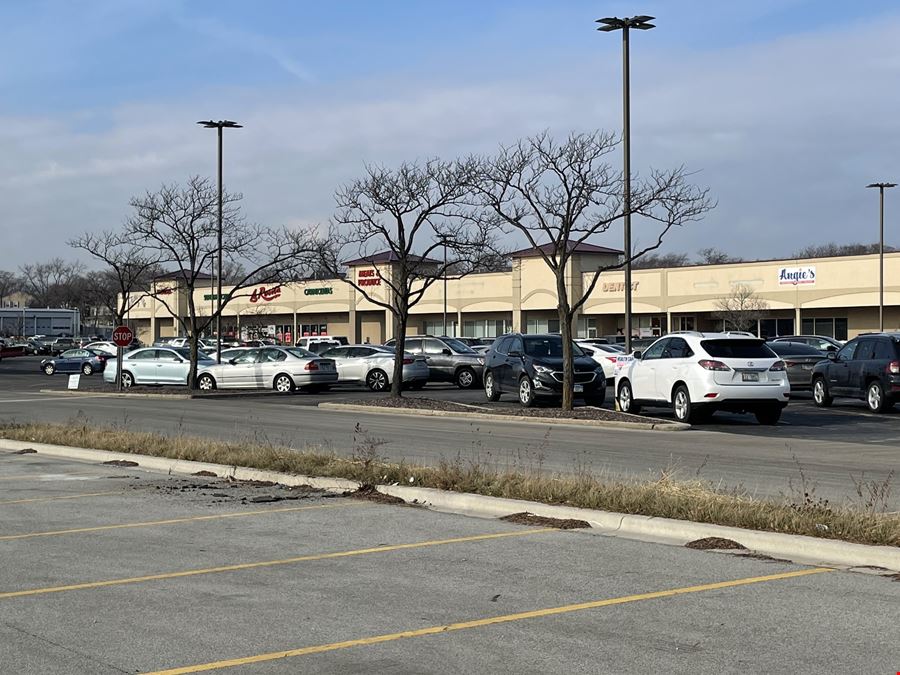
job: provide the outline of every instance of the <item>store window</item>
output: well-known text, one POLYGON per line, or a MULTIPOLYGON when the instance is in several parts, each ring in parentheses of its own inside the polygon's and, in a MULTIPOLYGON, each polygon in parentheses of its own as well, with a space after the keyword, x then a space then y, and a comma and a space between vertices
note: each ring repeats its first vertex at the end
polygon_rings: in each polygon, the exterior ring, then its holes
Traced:
POLYGON ((831 337, 838 340, 846 340, 848 336, 848 320, 845 318, 804 318, 801 322, 801 334, 808 335, 818 335, 827 337, 831 337))
POLYGON ((442 317, 436 320, 423 320, 423 334, 442 336, 444 335, 453 337, 457 336, 457 325, 455 317, 448 315, 445 333, 442 317))
POLYGON ((597 337, 596 318, 592 317, 580 316, 577 321, 576 332, 576 338, 592 338, 597 337))
POLYGON ((677 330, 684 331, 692 331, 696 330, 696 322, 694 316, 682 316, 678 318, 678 326, 677 330))
POLYGON ((328 335, 328 329, 327 324, 301 324, 299 333, 301 337, 328 335))
POLYGON ((529 334, 556 333, 560 333, 560 324, 559 319, 535 318, 528 318, 526 324, 526 332, 529 334))
POLYGON ((760 337, 769 338, 773 337, 794 335, 794 318, 789 318, 777 319, 771 318, 769 319, 762 319, 759 321, 760 333, 760 337))

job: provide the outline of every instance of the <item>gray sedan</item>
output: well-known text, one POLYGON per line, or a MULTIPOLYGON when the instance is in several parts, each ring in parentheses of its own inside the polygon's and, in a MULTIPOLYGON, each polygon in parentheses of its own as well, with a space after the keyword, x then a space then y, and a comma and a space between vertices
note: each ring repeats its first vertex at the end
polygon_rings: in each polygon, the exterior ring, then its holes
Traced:
POLYGON ((219 388, 273 388, 280 393, 289 393, 297 389, 311 392, 324 390, 338 381, 338 373, 333 360, 322 358, 301 348, 271 346, 246 350, 228 362, 206 365, 198 371, 198 385, 201 390, 211 390, 219 388))
POLYGON ((785 368, 792 391, 811 390, 813 368, 816 363, 825 360, 823 353, 814 347, 802 343, 775 341, 766 345, 785 362, 785 368))
MULTIPOLYGON (((133 350, 123 356, 122 367, 122 386, 128 388, 135 384, 160 385, 186 385, 190 367, 190 350, 186 348, 160 348, 153 347, 133 350)), ((103 372, 105 381, 114 384, 117 370, 116 359, 109 359, 103 372)), ((198 368, 215 363, 204 354, 199 353, 198 368)))
MULTIPOLYGON (((389 347, 362 344, 336 347, 324 352, 322 356, 334 360, 338 370, 340 383, 363 383, 373 391, 385 391, 390 385, 394 363, 394 350, 389 347)), ((403 384, 414 389, 420 389, 427 383, 429 376, 429 367, 423 357, 415 357, 407 352, 403 361, 403 384)))

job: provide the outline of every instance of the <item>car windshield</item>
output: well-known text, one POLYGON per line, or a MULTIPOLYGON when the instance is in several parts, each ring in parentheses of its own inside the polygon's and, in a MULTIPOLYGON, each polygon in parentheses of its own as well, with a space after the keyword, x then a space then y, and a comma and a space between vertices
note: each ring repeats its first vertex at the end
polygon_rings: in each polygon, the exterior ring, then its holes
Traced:
POLYGON ((459 340, 452 338, 442 338, 442 341, 452 349, 455 353, 472 354, 477 353, 467 345, 459 340))
POLYGON ((775 355, 762 339, 715 339, 711 340, 702 340, 701 345, 710 356, 720 358, 773 358, 775 355))
MULTIPOLYGON (((552 337, 523 337, 525 355, 535 358, 562 358, 563 340, 559 337, 554 336, 552 337)), ((577 357, 586 355, 584 352, 576 343, 572 342, 573 356, 577 357)))
POLYGON ((767 346, 780 356, 788 355, 799 356, 816 356, 821 358, 822 354, 819 350, 806 344, 780 341, 771 343, 767 346))
POLYGON ((286 352, 297 358, 305 359, 310 358, 316 358, 318 355, 307 350, 299 347, 285 348, 286 352))

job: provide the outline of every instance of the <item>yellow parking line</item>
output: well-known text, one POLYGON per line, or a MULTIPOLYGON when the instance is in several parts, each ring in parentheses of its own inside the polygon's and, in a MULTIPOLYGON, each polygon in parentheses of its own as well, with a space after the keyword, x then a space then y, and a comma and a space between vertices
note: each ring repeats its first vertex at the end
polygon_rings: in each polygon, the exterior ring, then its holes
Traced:
POLYGON ((110 491, 70 495, 49 497, 28 498, 13 500, 0 501, 0 505, 4 505, 28 503, 51 501, 77 499, 91 497, 102 496, 121 493, 121 491, 118 490, 114 491, 110 491))
POLYGON ((404 639, 420 637, 530 619, 539 618, 628 603, 729 588, 765 582, 811 575, 834 570, 826 568, 814 568, 790 572, 712 583, 639 594, 504 615, 370 637, 219 661, 152 672, 147 675, 177 675, 207 671, 326 652, 354 647, 372 645, 404 639))
POLYGON ((351 557, 363 555, 478 541, 525 536, 556 531, 555 527, 478 535, 446 539, 382 546, 337 552, 313 554, 284 559, 246 563, 199 569, 126 578, 0 593, 0 599, 39 595, 69 591, 90 589, 160 580, 174 579, 209 574, 271 567, 313 561, 351 557))
POLYGON ((282 508, 274 508, 262 510, 233 512, 222 514, 188 517, 154 521, 136 522, 60 530, 7 535, 0 536, 0 541, 4 541, 82 533, 86 533, 119 529, 168 525, 231 518, 237 518, 316 509, 344 507, 362 505, 358 502, 347 502, 343 503, 282 508))

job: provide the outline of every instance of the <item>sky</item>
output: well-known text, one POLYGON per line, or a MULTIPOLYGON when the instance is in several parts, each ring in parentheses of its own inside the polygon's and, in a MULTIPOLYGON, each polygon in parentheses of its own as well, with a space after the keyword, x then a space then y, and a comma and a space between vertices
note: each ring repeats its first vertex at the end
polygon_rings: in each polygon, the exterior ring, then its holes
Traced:
MULTIPOLYGON (((225 132, 225 188, 242 194, 246 218, 263 224, 293 226, 324 222, 334 213, 334 188, 362 175, 366 162, 394 166, 403 161, 484 153, 545 129, 558 136, 595 129, 622 130, 621 36, 596 32, 596 17, 652 14, 656 29, 631 35, 632 165, 636 172, 684 166, 698 185, 707 186, 718 206, 701 221, 673 231, 661 250, 692 253, 709 246, 743 257, 776 258, 813 243, 878 241, 878 199, 868 182, 900 179, 900 5, 894 1, 783 0, 592 2, 577 0, 347 0, 341 1, 209 0, 0 0, 0 270, 55 257, 80 258, 65 242, 83 232, 117 228, 129 216, 129 197, 198 175, 215 176, 215 133, 194 124, 201 119, 233 119, 245 128, 225 132)), ((886 243, 900 247, 900 192, 886 194, 886 243)), ((621 231, 613 229, 595 243, 621 247, 621 231)), ((636 226, 637 245, 652 237, 636 226)))

